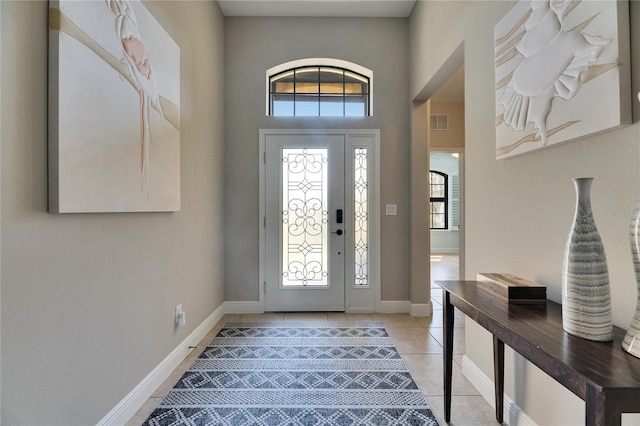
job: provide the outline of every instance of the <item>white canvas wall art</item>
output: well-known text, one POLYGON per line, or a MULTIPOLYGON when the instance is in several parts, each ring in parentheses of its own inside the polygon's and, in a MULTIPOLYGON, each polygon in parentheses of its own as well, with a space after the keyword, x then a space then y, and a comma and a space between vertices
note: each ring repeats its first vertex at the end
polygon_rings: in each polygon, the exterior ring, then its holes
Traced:
POLYGON ((119 0, 80 1, 50 1, 49 18, 49 211, 59 213, 180 211, 180 51, 178 46, 140 1, 119 0))
POLYGON ((519 155, 625 125, 631 123, 628 2, 611 0, 592 1, 578 0, 520 0, 495 27, 496 153, 498 159, 519 155))

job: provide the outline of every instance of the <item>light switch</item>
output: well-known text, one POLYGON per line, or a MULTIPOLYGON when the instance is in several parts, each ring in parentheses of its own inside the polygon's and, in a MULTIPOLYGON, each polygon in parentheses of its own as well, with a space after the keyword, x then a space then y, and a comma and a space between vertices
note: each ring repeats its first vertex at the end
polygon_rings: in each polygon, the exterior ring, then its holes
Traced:
POLYGON ((386 207, 386 215, 397 215, 397 205, 395 204, 387 204, 386 207))

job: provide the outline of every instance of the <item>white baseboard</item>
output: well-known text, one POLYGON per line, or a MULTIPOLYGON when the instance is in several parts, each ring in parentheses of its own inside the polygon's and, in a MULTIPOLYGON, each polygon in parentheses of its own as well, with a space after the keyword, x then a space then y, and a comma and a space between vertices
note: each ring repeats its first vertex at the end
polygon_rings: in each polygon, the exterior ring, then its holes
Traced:
POLYGON ((126 424, 136 413, 153 393, 169 376, 188 355, 192 350, 188 346, 196 346, 225 314, 225 306, 223 303, 163 360, 119 403, 101 420, 96 424, 101 426, 126 424))
POLYGON ((414 317, 428 317, 432 315, 432 304, 430 303, 427 303, 423 304, 411 304, 409 314, 414 317))
POLYGON ((225 309, 225 313, 230 314, 257 314, 264 313, 264 309, 259 301, 226 301, 224 304, 225 309))
MULTIPOLYGON (((495 408, 494 382, 487 376, 465 355, 462 361, 462 370, 464 375, 481 394, 490 405, 495 408)), ((517 404, 506 395, 504 395, 504 411, 505 415, 504 423, 513 426, 538 426, 529 416, 528 417, 517 404)))
POLYGON ((421 304, 413 304, 409 301, 403 300, 398 301, 380 301, 377 307, 377 313, 407 313, 413 316, 430 316, 432 313, 432 307, 431 303, 421 304))
POLYGON ((435 249, 432 249, 431 253, 432 255, 445 254, 459 254, 459 249, 457 248, 439 248, 435 249))
MULTIPOLYGON (((432 307, 431 303, 421 304, 413 304, 408 301, 401 300, 399 301, 383 301, 379 302, 376 312, 383 313, 408 313, 412 316, 416 316, 423 317, 432 315, 432 307)), ((225 314, 258 314, 266 312, 259 301, 228 301, 224 303, 225 314)), ((348 313, 370 313, 375 312, 370 308, 349 308, 348 313)))
POLYGON ((370 307, 365 308, 357 307, 351 307, 353 308, 349 308, 344 312, 352 314, 366 314, 375 313, 375 309, 374 309, 370 307))
POLYGON ((380 301, 377 306, 376 312, 381 313, 409 313, 410 309, 410 302, 405 300, 400 300, 398 301, 380 301))

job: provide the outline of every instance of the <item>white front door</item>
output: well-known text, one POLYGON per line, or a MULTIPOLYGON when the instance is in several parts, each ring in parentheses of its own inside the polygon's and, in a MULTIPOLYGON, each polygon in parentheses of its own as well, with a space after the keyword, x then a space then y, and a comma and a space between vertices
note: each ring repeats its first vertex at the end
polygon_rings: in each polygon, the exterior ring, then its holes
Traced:
POLYGON ((260 130, 260 218, 262 223, 260 229, 260 305, 266 311, 343 311, 356 313, 375 312, 380 299, 379 182, 379 130, 291 130, 260 130))
POLYGON ((266 222, 266 272, 265 311, 345 311, 345 305, 345 136, 341 135, 266 135, 266 222))

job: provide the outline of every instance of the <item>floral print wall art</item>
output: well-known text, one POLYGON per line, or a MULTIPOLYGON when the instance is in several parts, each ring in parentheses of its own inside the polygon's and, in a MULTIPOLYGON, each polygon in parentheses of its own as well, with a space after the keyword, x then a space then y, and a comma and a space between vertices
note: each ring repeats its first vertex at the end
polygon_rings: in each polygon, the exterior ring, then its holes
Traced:
POLYGON ((86 1, 61 0, 49 2, 49 211, 59 213, 180 211, 180 51, 178 46, 140 1, 114 0, 86 1))
POLYGON ((496 158, 502 159, 551 146, 625 125, 631 122, 628 1, 549 0, 520 0, 495 27, 496 137, 496 158))

